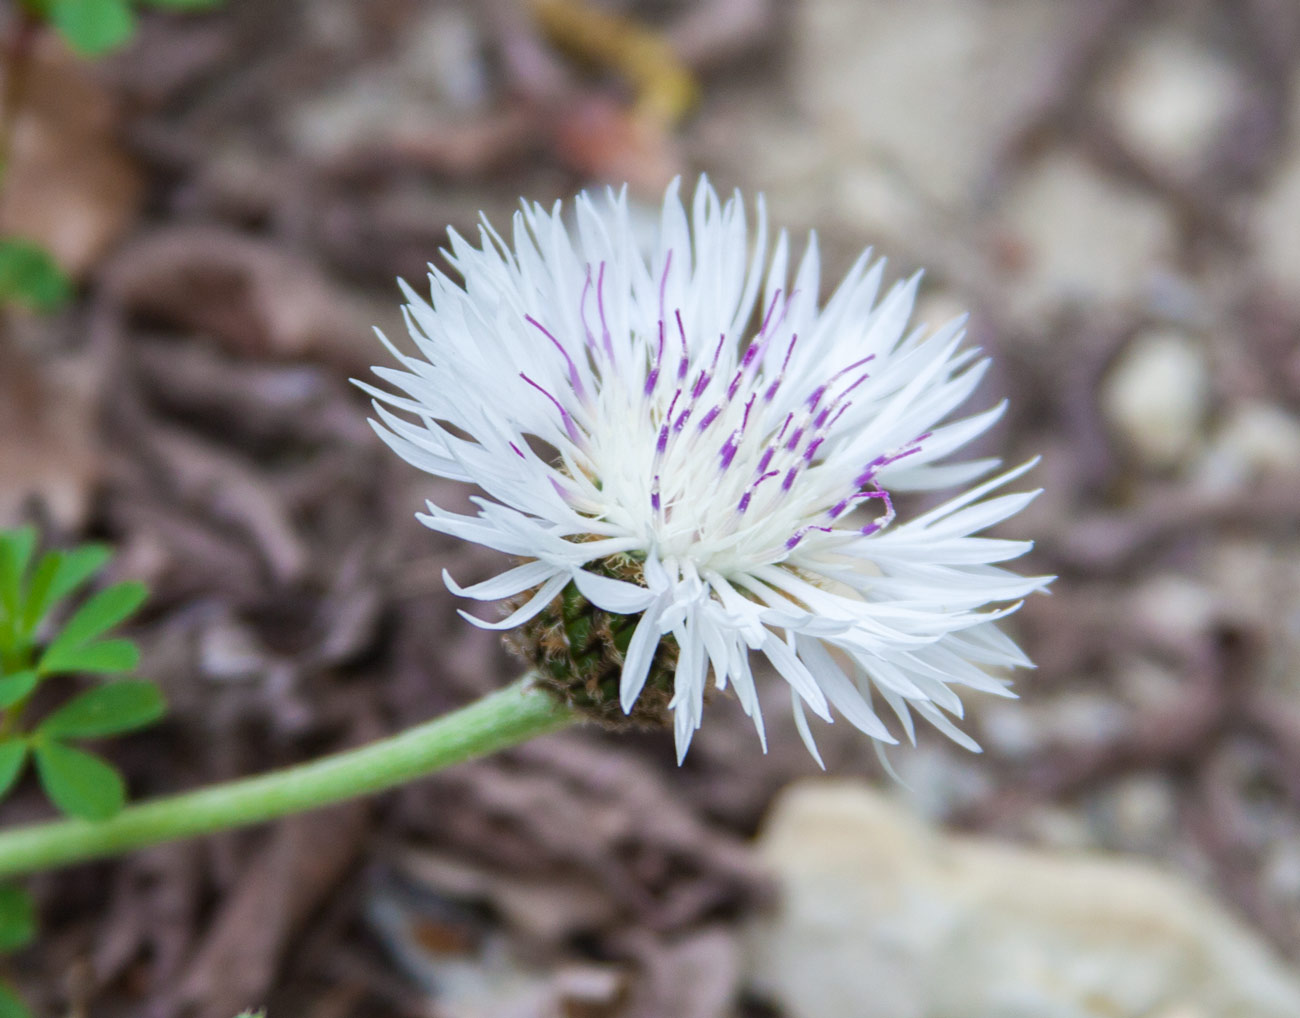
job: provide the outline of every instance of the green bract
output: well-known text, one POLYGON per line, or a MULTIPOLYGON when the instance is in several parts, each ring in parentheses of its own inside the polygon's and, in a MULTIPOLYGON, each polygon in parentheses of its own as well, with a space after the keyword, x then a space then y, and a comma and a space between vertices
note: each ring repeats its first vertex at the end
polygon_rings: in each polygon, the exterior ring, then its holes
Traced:
POLYGON ((113 676, 136 668, 139 652, 131 640, 103 637, 137 611, 147 593, 142 583, 127 582, 105 587, 74 608, 62 608, 65 601, 105 566, 111 553, 104 545, 89 544, 67 551, 49 551, 33 563, 38 534, 32 526, 0 532, 0 797, 19 781, 29 757, 50 800, 66 815, 98 821, 115 815, 125 803, 124 779, 111 765, 94 754, 68 744, 69 740, 102 738, 138 729, 160 718, 166 706, 155 684, 137 678, 103 682, 71 697, 28 730, 22 717, 36 691, 49 677, 71 673, 113 676), (58 616, 62 624, 50 624, 58 616))

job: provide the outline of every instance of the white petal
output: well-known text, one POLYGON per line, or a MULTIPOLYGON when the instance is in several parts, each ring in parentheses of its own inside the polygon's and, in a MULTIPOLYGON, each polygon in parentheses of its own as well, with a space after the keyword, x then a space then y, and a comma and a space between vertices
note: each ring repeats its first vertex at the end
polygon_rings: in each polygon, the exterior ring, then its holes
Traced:
POLYGON ((600 608, 616 614, 630 615, 643 610, 654 600, 655 595, 645 587, 579 569, 574 575, 574 581, 579 590, 588 601, 600 608))
POLYGON ((529 601, 505 618, 497 622, 490 622, 476 618, 463 610, 458 610, 459 614, 477 627, 488 630, 504 630, 513 628, 526 622, 539 613, 567 584, 569 578, 562 574, 548 580, 529 601))
POLYGON ((441 573, 447 587, 459 596, 469 597, 480 600, 495 600, 511 596, 544 582, 563 570, 547 562, 533 561, 506 571, 488 580, 466 587, 459 586, 445 568, 441 573))
POLYGON ((658 617, 647 609, 638 621, 626 653, 620 679, 620 704, 625 714, 630 713, 645 684, 653 657, 661 638, 658 617))

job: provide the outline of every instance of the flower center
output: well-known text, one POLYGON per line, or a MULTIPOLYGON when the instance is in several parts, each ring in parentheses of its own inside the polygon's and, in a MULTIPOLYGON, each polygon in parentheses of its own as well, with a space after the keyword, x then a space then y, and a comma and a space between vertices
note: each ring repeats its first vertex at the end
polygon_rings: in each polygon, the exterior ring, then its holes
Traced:
POLYGON ((651 335, 633 330, 630 343, 616 343, 605 309, 605 264, 588 269, 578 316, 583 332, 582 350, 574 351, 531 315, 526 319, 563 357, 567 392, 550 392, 525 374, 523 378, 552 401, 572 447, 565 465, 576 484, 566 495, 576 510, 627 529, 665 560, 691 561, 698 570, 729 576, 785 559, 810 537, 824 542, 874 533, 895 517, 891 496, 876 480, 883 467, 919 450, 924 434, 900 449, 863 463, 841 454, 841 422, 870 376, 871 356, 862 357, 813 382, 791 371, 800 336, 786 322, 793 296, 777 290, 768 302, 758 331, 746 346, 724 332, 708 341, 690 334, 681 309, 666 310, 665 293, 672 262, 670 251, 660 278, 658 320, 651 335), (881 513, 865 525, 846 525, 852 509, 869 504, 879 505, 881 513))

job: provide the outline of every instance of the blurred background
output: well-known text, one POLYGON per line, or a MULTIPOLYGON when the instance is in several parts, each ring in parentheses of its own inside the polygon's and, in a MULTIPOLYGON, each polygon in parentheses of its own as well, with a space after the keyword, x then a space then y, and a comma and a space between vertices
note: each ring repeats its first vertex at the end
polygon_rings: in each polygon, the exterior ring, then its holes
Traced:
MULTIPOLYGON (((144 578, 154 592, 135 634, 173 707, 165 724, 112 747, 136 798, 259 771, 391 732, 462 703, 518 673, 495 637, 462 623, 439 575, 445 566, 464 584, 497 567, 482 551, 422 529, 412 517, 427 496, 455 508, 467 493, 414 472, 375 440, 351 378, 386 359, 369 327, 402 335, 396 276, 419 286, 450 225, 505 224, 521 195, 547 203, 591 184, 622 183, 651 207, 675 173, 765 195, 776 223, 818 230, 831 282, 864 245, 889 256, 894 275, 927 269, 919 317, 933 325, 970 308, 970 338, 996 359, 974 410, 1009 396, 1011 409, 986 445, 1014 463, 1039 453, 1043 496, 1004 530, 1038 542, 1024 569, 1060 577, 1007 623, 1039 667, 1018 677, 1019 702, 970 699, 967 727, 986 748, 976 757, 923 730, 918 749, 891 753, 903 784, 883 776, 866 739, 843 724, 816 730, 831 777, 807 759, 774 681, 767 756, 734 701, 718 697, 680 770, 666 733, 616 737, 587 729, 550 737, 377 799, 277 824, 36 878, 43 939, 6 963, 38 1015, 228 1018, 243 1006, 269 1005, 271 1018, 1298 1018, 1300 1010, 1300 646, 1300 8, 1291 0, 445 0, 232 0, 203 12, 142 11, 134 39, 91 61, 38 32, 0 209, 6 229, 47 246, 76 288, 56 314, 9 314, 0 366, 0 523, 37 520, 52 543, 105 538, 118 548, 113 578, 144 578)), ((28 784, 0 812, 9 824, 47 815, 28 784)), ((19 23, 11 4, 3 21, 11 67, 19 23)))

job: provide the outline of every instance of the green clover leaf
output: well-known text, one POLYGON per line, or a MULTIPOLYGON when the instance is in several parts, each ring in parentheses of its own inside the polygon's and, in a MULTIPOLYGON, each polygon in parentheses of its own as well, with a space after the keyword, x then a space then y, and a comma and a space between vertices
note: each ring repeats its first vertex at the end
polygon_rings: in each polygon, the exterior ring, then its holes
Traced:
POLYGON ((141 679, 114 682, 87 690, 45 718, 36 730, 38 736, 49 738, 92 738, 118 734, 143 727, 163 716, 165 703, 159 689, 152 683, 141 679))
POLYGON ((36 741, 34 752, 38 775, 49 799, 66 815, 92 821, 105 820, 120 812, 125 803, 125 784, 118 771, 102 759, 90 753, 55 741, 36 741))

